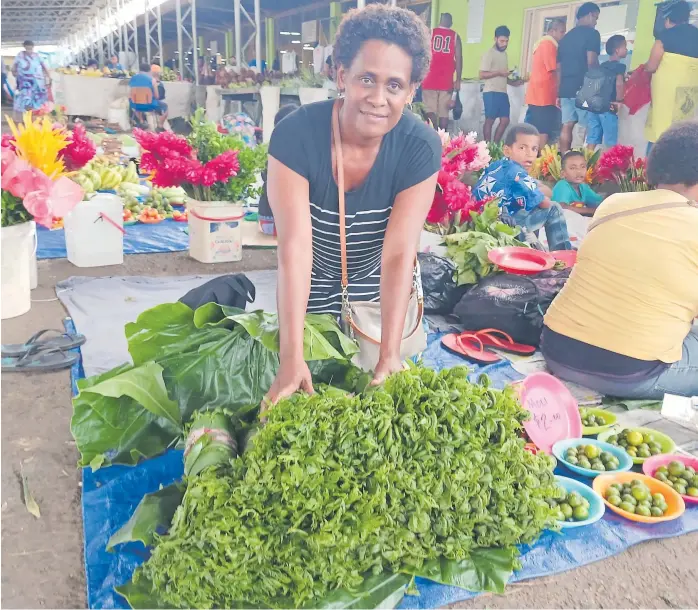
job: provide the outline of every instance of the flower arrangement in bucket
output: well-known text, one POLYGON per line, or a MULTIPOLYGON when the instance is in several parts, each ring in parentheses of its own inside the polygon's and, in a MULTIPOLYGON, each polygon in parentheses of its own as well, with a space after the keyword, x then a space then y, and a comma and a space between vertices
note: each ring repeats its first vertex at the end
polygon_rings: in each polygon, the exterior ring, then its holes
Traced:
POLYGON ((11 133, 2 137, 2 228, 34 220, 39 224, 50 228, 55 218, 61 218, 83 199, 83 189, 67 177, 66 172, 78 169, 94 156, 94 146, 84 144, 86 135, 65 130, 62 126, 55 126, 48 117, 32 117, 32 113, 25 113, 23 122, 18 125, 8 118, 11 133))
POLYGON ((433 202, 427 218, 427 227, 430 231, 443 235, 454 233, 463 223, 470 221, 470 211, 478 212, 482 210, 483 202, 476 201, 472 194, 471 186, 465 183, 468 174, 479 172, 490 163, 490 155, 487 144, 483 141, 478 142, 476 133, 462 134, 452 137, 443 130, 438 130, 442 143, 442 161, 433 202))
POLYGON ((191 198, 200 201, 216 201, 214 185, 228 182, 239 171, 238 153, 234 150, 228 150, 203 164, 197 157, 195 151, 185 138, 170 132, 153 133, 135 128, 133 134, 142 150, 140 167, 143 171, 151 172, 153 185, 164 188, 182 186, 191 198))
POLYGON ((603 153, 599 159, 598 168, 598 177, 602 180, 616 182, 622 192, 636 192, 647 191, 651 189, 646 177, 646 158, 635 158, 634 149, 630 146, 616 145, 603 153))

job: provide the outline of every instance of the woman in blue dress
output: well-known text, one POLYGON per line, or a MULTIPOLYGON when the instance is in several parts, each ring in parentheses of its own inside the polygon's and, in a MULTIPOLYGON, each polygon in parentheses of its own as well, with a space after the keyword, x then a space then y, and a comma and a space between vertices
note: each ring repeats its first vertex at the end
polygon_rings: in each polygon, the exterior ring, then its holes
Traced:
POLYGON ((25 49, 16 56, 12 69, 17 82, 14 100, 14 112, 20 114, 26 111, 36 111, 43 107, 49 100, 48 90, 51 82, 48 70, 38 53, 34 52, 34 42, 27 40, 23 45, 25 49))

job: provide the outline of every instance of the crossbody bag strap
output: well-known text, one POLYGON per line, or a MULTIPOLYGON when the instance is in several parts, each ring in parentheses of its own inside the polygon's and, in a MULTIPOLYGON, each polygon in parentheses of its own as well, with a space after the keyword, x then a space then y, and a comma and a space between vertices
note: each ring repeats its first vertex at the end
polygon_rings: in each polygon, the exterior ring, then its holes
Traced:
MULTIPOLYGON (((335 172, 338 189, 339 232, 341 261, 341 283, 343 306, 348 321, 356 333, 365 339, 375 344, 380 343, 365 333, 356 325, 351 316, 348 298, 348 289, 349 283, 347 259, 345 187, 343 165, 343 158, 339 120, 339 111, 342 100, 336 100, 333 106, 332 117, 332 125, 335 172)), ((409 334, 407 338, 411 337, 421 327, 423 316, 423 297, 418 275, 419 271, 418 263, 415 258, 415 287, 417 291, 418 310, 416 324, 414 328, 409 334)))
POLYGON ((646 207, 627 210, 610 214, 595 220, 590 225, 587 232, 589 232, 595 228, 609 221, 617 218, 629 216, 662 209, 681 208, 686 206, 698 208, 698 203, 689 200, 684 202, 674 202, 650 205, 646 207))

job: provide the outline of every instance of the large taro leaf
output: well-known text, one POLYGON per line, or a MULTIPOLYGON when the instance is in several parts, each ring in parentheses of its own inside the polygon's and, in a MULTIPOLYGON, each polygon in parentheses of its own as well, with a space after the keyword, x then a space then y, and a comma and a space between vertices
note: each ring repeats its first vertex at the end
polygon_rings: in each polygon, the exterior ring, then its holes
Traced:
POLYGON ((442 557, 425 563, 422 567, 413 574, 442 584, 456 586, 474 592, 484 592, 503 593, 506 585, 518 565, 518 549, 513 548, 476 548, 472 550, 469 558, 461 561, 452 560, 442 557))
POLYGON ((251 340, 243 327, 237 327, 231 331, 220 329, 209 329, 202 332, 216 333, 217 338, 200 346, 195 350, 174 354, 158 360, 164 369, 165 382, 178 400, 184 421, 189 421, 194 411, 204 408, 209 409, 224 407, 239 416, 256 409, 271 385, 278 367, 278 354, 268 350, 259 342, 251 340))
POLYGON ((79 393, 73 400, 73 415, 71 421, 71 430, 81 455, 80 466, 90 465, 95 469, 106 463, 136 464, 140 458, 158 455, 174 444, 182 432, 181 417, 176 403, 169 398, 163 380, 162 367, 155 363, 151 362, 138 367, 123 365, 101 375, 82 380, 78 384, 79 393))
POLYGON ((406 574, 383 573, 378 575, 368 575, 362 583, 360 587, 355 590, 337 589, 321 599, 315 599, 304 607, 318 609, 393 609, 399 604, 412 577, 406 574))
POLYGON ((137 365, 157 359, 180 349, 179 344, 193 333, 196 329, 194 322, 194 311, 186 305, 178 302, 162 304, 142 312, 134 323, 126 323, 125 332, 133 362, 137 365))
POLYGON ((155 492, 145 495, 128 521, 110 538, 106 547, 108 551, 118 544, 137 541, 141 542, 146 546, 151 546, 154 542, 156 533, 160 534, 169 529, 172 519, 177 508, 181 503, 185 490, 182 484, 174 483, 155 492))

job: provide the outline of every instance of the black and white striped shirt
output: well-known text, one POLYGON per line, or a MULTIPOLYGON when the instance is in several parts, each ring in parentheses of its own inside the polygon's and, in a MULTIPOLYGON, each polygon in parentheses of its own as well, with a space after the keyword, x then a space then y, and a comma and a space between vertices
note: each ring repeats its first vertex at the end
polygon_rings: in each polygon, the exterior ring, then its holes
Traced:
MULTIPOLYGON (((362 185, 345 194, 349 293, 351 301, 379 301, 382 247, 389 218, 396 195, 428 178, 441 168, 441 144, 437 134, 410 112, 406 112, 397 125, 383 139, 376 161, 362 185)), ((328 313, 339 315, 341 311, 341 255, 339 235, 338 190, 332 171, 331 158, 331 124, 332 100, 302 106, 275 126, 269 148, 270 155, 309 181, 313 257, 311 290, 307 308, 309 313, 328 313)))

